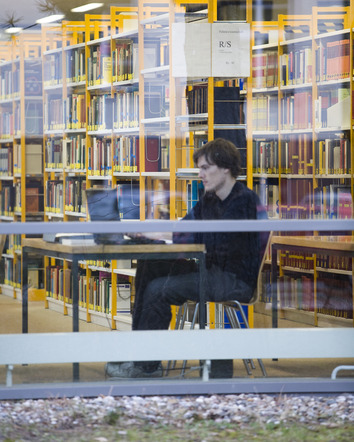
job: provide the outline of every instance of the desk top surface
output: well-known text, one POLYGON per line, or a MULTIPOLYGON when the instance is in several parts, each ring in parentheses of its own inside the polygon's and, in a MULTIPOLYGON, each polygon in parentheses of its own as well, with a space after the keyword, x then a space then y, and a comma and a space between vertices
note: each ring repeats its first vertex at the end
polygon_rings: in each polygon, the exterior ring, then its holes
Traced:
POLYGON ((290 246, 294 246, 299 247, 308 248, 314 251, 319 250, 328 250, 349 251, 354 252, 354 237, 350 236, 312 236, 308 237, 302 236, 272 236, 272 244, 279 245, 290 246))
POLYGON ((104 254, 125 253, 129 254, 138 253, 196 253, 196 254, 205 252, 205 248, 204 244, 142 244, 120 245, 92 245, 92 243, 85 245, 83 240, 83 244, 67 245, 48 242, 38 238, 25 238, 22 243, 23 247, 29 247, 43 251, 44 251, 77 255, 75 254, 104 254))

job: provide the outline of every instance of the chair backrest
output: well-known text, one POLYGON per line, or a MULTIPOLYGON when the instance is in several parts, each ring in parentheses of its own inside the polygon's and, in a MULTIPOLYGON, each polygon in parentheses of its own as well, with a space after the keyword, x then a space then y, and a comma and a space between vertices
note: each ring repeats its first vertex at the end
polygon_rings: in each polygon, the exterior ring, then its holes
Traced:
POLYGON ((255 304, 259 300, 262 288, 262 273, 264 265, 271 242, 272 236, 272 232, 270 232, 268 238, 264 252, 261 261, 258 274, 257 280, 257 284, 252 297, 248 303, 247 304, 247 305, 251 305, 255 304))

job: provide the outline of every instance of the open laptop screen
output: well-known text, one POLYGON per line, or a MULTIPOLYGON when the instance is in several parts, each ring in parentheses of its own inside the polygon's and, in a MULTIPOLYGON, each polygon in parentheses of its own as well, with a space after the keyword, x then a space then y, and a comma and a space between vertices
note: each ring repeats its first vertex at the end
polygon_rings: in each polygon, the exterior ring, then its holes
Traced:
MULTIPOLYGON (((91 188, 86 190, 86 193, 88 209, 91 221, 120 221, 120 216, 118 194, 118 188, 91 188)), ((101 233, 99 234, 94 234, 94 239, 97 244, 121 244, 123 240, 123 233, 101 233)))

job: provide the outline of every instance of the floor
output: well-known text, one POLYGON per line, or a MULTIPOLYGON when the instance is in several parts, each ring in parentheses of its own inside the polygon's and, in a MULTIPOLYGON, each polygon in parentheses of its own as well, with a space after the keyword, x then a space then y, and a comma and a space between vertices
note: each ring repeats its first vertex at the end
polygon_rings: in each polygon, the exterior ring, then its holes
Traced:
MULTIPOLYGON (((337 360, 321 359, 305 360, 263 360, 269 377, 317 377, 330 378, 332 370, 339 365, 354 365, 354 359, 337 360)), ((13 373, 13 384, 68 382, 72 382, 72 364, 57 364, 55 365, 43 365, 15 366, 13 373)), ((44 302, 38 301, 29 303, 29 333, 52 332, 70 332, 72 328, 72 318, 44 308, 44 302)), ((0 294, 0 334, 21 333, 21 302, 0 294)), ((104 381, 104 364, 100 363, 93 364, 80 364, 80 382, 87 382, 104 381)), ((234 377, 248 378, 243 361, 235 360, 234 365, 234 377)), ((106 327, 95 325, 80 321, 80 332, 107 331, 106 327)), ((270 318, 256 315, 254 324, 259 327, 270 327, 270 318)), ((186 378, 199 376, 199 370, 189 370, 188 367, 197 367, 198 361, 188 361, 186 378)), ((4 366, 0 366, 0 385, 6 384, 6 370, 4 366)), ((170 371, 169 377, 179 377, 181 361, 177 365, 178 369, 170 371)), ((255 361, 256 368, 253 372, 252 377, 263 377, 256 360, 255 361)), ((354 376, 354 372, 342 372, 337 376, 354 376)), ((279 326, 299 326, 299 324, 290 324, 280 323, 279 326)))

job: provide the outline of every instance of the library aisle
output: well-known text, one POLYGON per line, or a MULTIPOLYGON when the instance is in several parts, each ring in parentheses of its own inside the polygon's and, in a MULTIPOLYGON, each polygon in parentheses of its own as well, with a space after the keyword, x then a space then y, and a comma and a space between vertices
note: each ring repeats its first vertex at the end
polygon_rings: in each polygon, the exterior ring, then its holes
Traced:
MULTIPOLYGON (((268 360, 263 360, 269 377, 307 377, 330 378, 332 370, 338 365, 347 364, 354 365, 354 360, 348 359, 339 361, 334 359, 316 359, 312 360, 280 360, 276 361, 268 360)), ((53 365, 43 364, 44 365, 20 366, 14 366, 13 379, 14 384, 72 382, 72 364, 57 364, 53 365)), ((44 308, 44 302, 29 302, 29 333, 60 332, 70 332, 72 328, 72 318, 44 308)), ((11 333, 21 333, 21 302, 0 294, 0 334, 11 333)), ((89 364, 80 364, 80 382, 100 382, 104 380, 104 363, 91 363, 89 364)), ((80 320, 80 332, 107 331, 108 328, 85 322, 80 320)), ((238 360, 234 362, 234 377, 248 378, 242 361, 238 360)), ((255 327, 270 327, 270 319, 262 315, 255 314, 255 327)), ((0 385, 6 383, 6 370, 4 366, 0 366, 0 385)), ((284 327, 299 326, 299 324, 280 321, 279 326, 284 327)), ((353 372, 343 372, 338 374, 338 377, 354 376, 353 372)), ((254 371, 254 377, 261 377, 262 373, 258 367, 254 371)), ((197 376, 198 371, 192 371, 185 376, 189 378, 197 376)), ((179 370, 169 372, 171 376, 179 376, 179 370)), ((196 366, 196 361, 189 361, 188 366, 196 366)))

